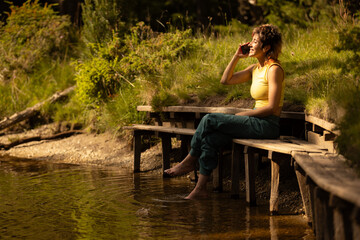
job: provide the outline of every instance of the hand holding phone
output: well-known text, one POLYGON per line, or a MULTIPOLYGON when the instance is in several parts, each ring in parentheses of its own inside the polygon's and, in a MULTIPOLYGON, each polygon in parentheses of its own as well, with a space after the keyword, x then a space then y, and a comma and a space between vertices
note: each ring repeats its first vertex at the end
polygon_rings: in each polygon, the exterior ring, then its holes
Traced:
POLYGON ((250 50, 250 48, 249 43, 247 43, 242 45, 241 44, 240 49, 242 54, 244 55, 248 55, 250 50))

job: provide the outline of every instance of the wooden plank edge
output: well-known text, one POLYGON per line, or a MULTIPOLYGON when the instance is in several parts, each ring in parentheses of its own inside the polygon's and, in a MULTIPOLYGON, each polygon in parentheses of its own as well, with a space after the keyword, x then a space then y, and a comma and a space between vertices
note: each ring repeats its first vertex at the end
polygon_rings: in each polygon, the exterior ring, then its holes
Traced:
MULTIPOLYGON (((312 161, 312 157, 307 153, 305 152, 294 152, 293 151, 292 156, 300 167, 306 172, 306 175, 310 177, 314 183, 316 183, 319 187, 328 192, 335 195, 340 198, 352 203, 355 205, 360 207, 360 192, 355 192, 351 190, 353 189, 348 190, 346 194, 338 194, 342 192, 347 188, 342 183, 334 182, 329 183, 329 182, 321 180, 321 178, 313 175, 315 174, 311 172, 313 171, 309 171, 309 167, 314 167, 313 164, 309 164, 310 166, 306 164, 304 164, 301 160, 299 161, 300 158, 310 158, 311 160, 308 161, 312 161)), ((325 172, 324 175, 328 175, 325 172)), ((325 156, 327 155, 322 155, 325 156)))
MULTIPOLYGON (((210 107, 188 106, 168 106, 166 107, 162 107, 161 111, 166 112, 190 112, 199 113, 197 112, 204 113, 216 113, 235 114, 239 112, 242 112, 252 110, 247 108, 225 107, 210 107)), ((304 112, 300 112, 282 111, 281 115, 279 116, 282 118, 287 118, 303 120, 305 119, 305 114, 304 112)), ((138 106, 137 107, 137 111, 155 112, 150 105, 140 105, 138 106)))
POLYGON ((318 118, 314 116, 309 115, 305 115, 305 121, 308 122, 309 122, 318 126, 333 133, 337 135, 340 135, 340 131, 338 130, 336 130, 336 124, 332 123, 322 119, 318 118))

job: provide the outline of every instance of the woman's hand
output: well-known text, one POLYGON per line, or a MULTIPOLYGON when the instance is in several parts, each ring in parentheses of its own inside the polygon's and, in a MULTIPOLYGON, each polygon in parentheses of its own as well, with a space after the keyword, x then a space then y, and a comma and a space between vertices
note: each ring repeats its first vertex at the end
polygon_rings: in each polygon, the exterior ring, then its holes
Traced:
POLYGON ((248 43, 242 44, 239 45, 239 47, 236 52, 235 55, 239 57, 240 58, 244 58, 248 56, 249 54, 250 47, 249 45, 249 41, 248 43))

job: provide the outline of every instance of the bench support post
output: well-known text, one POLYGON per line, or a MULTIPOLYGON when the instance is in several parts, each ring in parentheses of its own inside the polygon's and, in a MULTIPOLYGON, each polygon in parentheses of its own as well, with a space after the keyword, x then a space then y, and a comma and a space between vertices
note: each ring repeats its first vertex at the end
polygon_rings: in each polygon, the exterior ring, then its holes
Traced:
POLYGON ((223 155, 224 153, 222 149, 220 149, 218 156, 218 164, 216 168, 215 170, 214 168, 212 175, 213 173, 213 190, 218 192, 222 192, 223 190, 223 181, 222 183, 223 177, 223 155))
POLYGON ((315 219, 314 219, 316 227, 315 231, 316 235, 316 239, 333 239, 333 214, 328 204, 329 200, 329 194, 320 188, 319 187, 315 187, 314 189, 315 209, 314 215, 315 219))
POLYGON ((254 153, 253 149, 247 146, 245 146, 244 150, 245 170, 246 191, 246 199, 247 203, 251 206, 255 206, 256 205, 256 201, 255 180, 255 162, 254 153))
POLYGON ((231 190, 231 198, 239 198, 239 190, 240 170, 240 161, 242 160, 243 152, 243 147, 244 146, 233 143, 232 152, 231 174, 232 183, 231 190))
POLYGON ((354 239, 358 239, 358 235, 357 238, 353 238, 355 231, 354 233, 353 226, 354 226, 353 222, 357 222, 352 219, 351 215, 353 208, 349 203, 334 195, 330 195, 329 201, 329 205, 333 208, 333 233, 332 239, 338 240, 342 239, 347 240, 354 239))
POLYGON ((164 173, 165 170, 170 168, 170 161, 171 143, 171 136, 168 134, 163 134, 165 133, 161 134, 162 150, 162 159, 163 163, 162 164, 162 168, 163 176, 167 176, 164 173))
POLYGON ((294 162, 294 167, 298 183, 301 195, 306 217, 309 225, 312 224, 313 220, 313 215, 312 211, 311 206, 310 189, 308 184, 306 184, 306 174, 296 162, 294 162))
POLYGON ((271 184, 270 203, 270 211, 271 215, 276 215, 278 212, 278 208, 279 190, 279 183, 280 173, 279 175, 280 168, 279 163, 274 161, 273 159, 269 157, 271 160, 271 184))
POLYGON ((138 131, 134 131, 133 141, 134 157, 134 172, 140 172, 140 168, 141 150, 142 146, 141 141, 141 136, 142 134, 138 131))
POLYGON ((352 216, 352 220, 353 224, 352 223, 353 231, 353 239, 359 239, 360 237, 360 207, 355 207, 353 210, 352 216))

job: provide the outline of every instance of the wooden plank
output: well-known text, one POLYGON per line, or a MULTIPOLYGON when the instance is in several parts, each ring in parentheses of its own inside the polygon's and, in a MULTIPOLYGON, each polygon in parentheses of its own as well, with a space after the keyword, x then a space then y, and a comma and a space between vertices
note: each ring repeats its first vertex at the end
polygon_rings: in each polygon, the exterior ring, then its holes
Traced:
POLYGON ((325 130, 324 132, 323 130, 323 135, 317 134, 319 133, 311 132, 312 131, 307 132, 307 139, 309 143, 311 143, 315 144, 324 149, 326 149, 331 153, 336 153, 336 149, 333 140, 329 140, 330 139, 332 138, 333 139, 335 135, 325 130), (326 140, 327 138, 328 140, 326 140))
POLYGON ((148 125, 138 124, 134 124, 134 125, 126 127, 125 129, 142 130, 159 132, 175 134, 189 135, 193 135, 194 134, 196 130, 194 129, 182 128, 170 127, 160 126, 148 125))
POLYGON ((305 115, 305 121, 310 122, 318 126, 319 126, 324 129, 334 133, 337 135, 341 134, 340 133, 340 131, 336 130, 336 125, 333 123, 328 122, 322 119, 309 115, 305 115))
POLYGON ((301 153, 297 152, 292 154, 295 160, 313 181, 320 187, 326 191, 330 192, 339 197, 356 205, 356 206, 360 206, 360 181, 355 172, 345 164, 345 160, 337 155, 327 155, 311 154, 301 153))
MULTIPOLYGON (((168 107, 164 107, 160 110, 163 112, 183 112, 204 113, 220 113, 231 114, 235 114, 239 112, 242 112, 252 110, 250 109, 243 108, 227 107, 209 107, 187 106, 166 106, 168 107)), ((301 120, 305 119, 305 114, 302 112, 295 112, 283 111, 281 114, 281 118, 284 118, 301 119, 301 120)), ((154 112, 151 106, 137 106, 137 111, 154 112)))
POLYGON ((286 154, 290 154, 295 151, 302 152, 306 152, 323 153, 325 149, 322 149, 318 146, 314 144, 311 144, 303 140, 297 140, 293 139, 286 141, 288 140, 278 139, 234 139, 233 141, 234 143, 243 145, 260 149, 276 152, 286 154))

